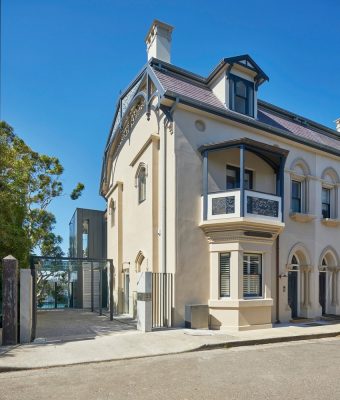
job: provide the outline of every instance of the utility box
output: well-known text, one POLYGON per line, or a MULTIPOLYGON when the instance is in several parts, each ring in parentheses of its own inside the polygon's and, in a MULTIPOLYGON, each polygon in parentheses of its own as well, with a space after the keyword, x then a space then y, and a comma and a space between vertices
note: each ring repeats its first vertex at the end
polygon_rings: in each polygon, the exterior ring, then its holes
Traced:
POLYGON ((193 304, 189 305, 185 305, 185 326, 186 328, 197 329, 208 329, 209 327, 209 312, 208 305, 200 304, 193 304))

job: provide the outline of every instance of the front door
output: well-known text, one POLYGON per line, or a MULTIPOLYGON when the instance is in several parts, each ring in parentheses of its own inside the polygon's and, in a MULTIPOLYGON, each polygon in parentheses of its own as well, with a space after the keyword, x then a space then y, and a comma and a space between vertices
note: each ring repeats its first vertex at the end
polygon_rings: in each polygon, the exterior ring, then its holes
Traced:
POLYGON ((291 309, 292 314, 292 318, 297 318, 298 316, 298 272, 296 271, 289 271, 288 274, 288 303, 291 309))
POLYGON ((322 308, 322 313, 323 315, 326 314, 326 272, 323 271, 319 273, 319 302, 322 308))

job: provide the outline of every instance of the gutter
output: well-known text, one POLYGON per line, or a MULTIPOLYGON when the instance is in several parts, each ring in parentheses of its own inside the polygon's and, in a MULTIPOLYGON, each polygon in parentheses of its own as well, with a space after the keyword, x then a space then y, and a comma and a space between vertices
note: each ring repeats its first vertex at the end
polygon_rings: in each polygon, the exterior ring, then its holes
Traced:
POLYGON ((317 149, 336 156, 340 158, 340 151, 326 145, 316 143, 308 139, 301 139, 288 133, 285 130, 273 127, 256 120, 253 120, 249 118, 243 117, 237 113, 230 112, 222 110, 216 107, 208 106, 202 102, 196 102, 189 98, 181 97, 177 94, 173 92, 168 92, 163 96, 166 98, 172 100, 179 99, 179 103, 192 107, 223 118, 227 119, 264 131, 287 139, 294 142, 317 149))

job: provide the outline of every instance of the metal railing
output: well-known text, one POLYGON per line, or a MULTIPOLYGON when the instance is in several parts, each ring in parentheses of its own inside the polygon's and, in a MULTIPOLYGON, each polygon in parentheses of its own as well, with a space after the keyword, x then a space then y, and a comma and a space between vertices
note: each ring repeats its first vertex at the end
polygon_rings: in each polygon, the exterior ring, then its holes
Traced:
POLYGON ((173 320, 174 294, 174 274, 170 273, 152 273, 152 324, 153 328, 170 327, 172 326, 173 320))
POLYGON ((276 221, 282 221, 282 208, 281 206, 282 198, 278 196, 251 190, 244 190, 244 202, 241 202, 241 190, 233 190, 229 191, 208 194, 208 202, 207 219, 210 220, 215 219, 240 217, 242 215, 241 210, 242 203, 244 206, 244 217, 261 218, 276 221))

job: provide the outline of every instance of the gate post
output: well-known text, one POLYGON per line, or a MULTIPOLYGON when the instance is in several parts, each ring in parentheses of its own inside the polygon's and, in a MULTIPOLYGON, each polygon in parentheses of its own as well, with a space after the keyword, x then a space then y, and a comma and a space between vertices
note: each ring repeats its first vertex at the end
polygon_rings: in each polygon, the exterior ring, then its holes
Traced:
POLYGON ((137 329, 146 332, 150 332, 152 329, 152 303, 151 299, 152 289, 152 272, 141 272, 137 274, 137 329))
POLYGON ((3 302, 2 310, 3 318, 2 341, 2 345, 15 345, 18 341, 18 261, 13 256, 9 255, 3 259, 3 286, 2 290, 3 302))
POLYGON ((31 342, 32 330, 33 305, 32 296, 33 298, 32 278, 31 269, 21 269, 20 272, 20 343, 27 343, 31 342))

